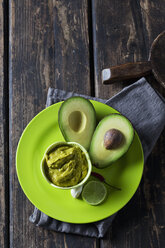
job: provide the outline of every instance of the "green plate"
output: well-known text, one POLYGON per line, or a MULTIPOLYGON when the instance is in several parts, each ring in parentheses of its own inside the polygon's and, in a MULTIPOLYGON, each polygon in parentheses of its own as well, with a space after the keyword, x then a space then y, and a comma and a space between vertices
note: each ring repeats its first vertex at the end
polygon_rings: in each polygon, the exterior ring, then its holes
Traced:
MULTIPOLYGON (((48 183, 43 177, 40 169, 40 165, 44 152, 48 146, 57 141, 62 141, 64 140, 58 125, 58 111, 62 101, 45 109, 32 119, 25 129, 21 137, 17 148, 16 161, 16 168, 19 181, 24 192, 30 201, 40 210, 49 216, 62 221, 73 223, 88 223, 100 220, 112 215, 128 203, 136 191, 140 182, 142 176, 144 163, 142 146, 136 133, 132 144, 129 150, 124 156, 109 167, 104 169, 97 169, 93 168, 93 171, 99 172, 101 174, 105 177, 106 181, 122 189, 121 191, 111 189, 108 198, 103 204, 96 206, 89 205, 81 199, 73 199, 69 190, 63 190, 54 188, 48 184, 48 183)), ((92 101, 96 111, 98 121, 110 113, 117 113, 116 110, 102 103, 92 101)))

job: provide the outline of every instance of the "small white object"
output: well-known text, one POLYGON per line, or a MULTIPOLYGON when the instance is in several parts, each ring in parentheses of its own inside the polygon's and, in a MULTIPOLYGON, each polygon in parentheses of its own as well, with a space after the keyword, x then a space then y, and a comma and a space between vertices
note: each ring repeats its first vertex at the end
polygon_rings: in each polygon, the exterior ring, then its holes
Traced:
POLYGON ((82 191, 83 186, 79 186, 79 187, 71 189, 71 194, 73 198, 78 198, 80 195, 82 191))
POLYGON ((106 81, 110 79, 111 77, 111 70, 109 69, 106 69, 102 70, 102 81, 106 81))

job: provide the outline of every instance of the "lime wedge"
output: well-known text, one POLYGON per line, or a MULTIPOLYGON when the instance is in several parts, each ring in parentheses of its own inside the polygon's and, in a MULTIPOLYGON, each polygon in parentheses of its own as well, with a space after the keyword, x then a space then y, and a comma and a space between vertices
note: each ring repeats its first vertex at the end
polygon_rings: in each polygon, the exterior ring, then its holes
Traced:
POLYGON ((98 205, 102 203, 105 199, 107 195, 107 189, 103 183, 98 181, 90 181, 83 187, 82 196, 83 200, 87 202, 88 204, 93 205, 98 205))

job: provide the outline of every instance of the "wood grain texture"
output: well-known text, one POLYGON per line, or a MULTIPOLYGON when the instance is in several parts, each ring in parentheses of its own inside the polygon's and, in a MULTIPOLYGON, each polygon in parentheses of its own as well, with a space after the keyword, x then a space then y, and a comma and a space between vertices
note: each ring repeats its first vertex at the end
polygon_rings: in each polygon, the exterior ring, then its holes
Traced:
POLYGON ((124 84, 120 82, 114 85, 110 85, 106 86, 101 84, 101 73, 102 69, 121 64, 129 62, 136 62, 146 60, 148 56, 145 47, 145 41, 143 33, 143 26, 139 4, 138 2, 128 1, 111 1, 94 0, 92 5, 93 9, 93 28, 94 50, 95 79, 95 91, 97 96, 104 98, 108 98, 112 96, 116 93, 123 88, 124 84))
POLYGON ((10 4, 10 247, 51 247, 52 243, 63 243, 63 237, 52 232, 49 232, 41 228, 37 228, 29 222, 29 217, 33 210, 33 206, 25 196, 19 184, 16 173, 15 166, 15 155, 18 142, 23 130, 30 120, 41 110, 45 107, 46 96, 48 87, 54 80, 54 53, 53 49, 54 45, 54 41, 52 33, 53 25, 52 11, 53 7, 51 1, 41 1, 37 3, 36 1, 11 1, 10 4))
MULTIPOLYGON (((142 1, 143 0, 139 1, 141 12, 142 19, 144 24, 143 27, 144 37, 146 46, 145 44, 145 47, 148 55, 150 51, 149 50, 155 38, 161 33, 165 30, 165 20, 164 16, 165 2, 160 0, 156 1, 157 2, 153 1, 149 2, 148 0, 142 1)), ((158 91, 165 97, 165 91, 163 87, 159 84, 158 83, 153 76, 148 76, 147 79, 153 87, 154 88, 158 91)))
POLYGON ((8 147, 8 94, 7 89, 8 91, 7 72, 7 57, 6 50, 7 46, 5 44, 6 41, 5 34, 7 35, 6 25, 4 22, 6 15, 6 6, 4 3, 4 1, 0 0, 0 247, 3 248, 7 248, 9 244, 9 230, 8 232, 9 224, 9 211, 8 200, 9 196, 8 183, 8 147))
POLYGON ((11 196, 10 203, 10 247, 33 247, 37 248, 68 247, 88 247, 92 248, 97 246, 97 240, 75 235, 67 235, 45 230, 42 228, 38 228, 31 224, 28 219, 33 210, 33 207, 22 191, 18 181, 15 169, 15 155, 18 142, 23 130, 30 120, 41 110, 45 107, 47 90, 49 86, 56 87, 66 90, 72 90, 83 93, 90 94, 89 46, 88 33, 88 14, 87 16, 88 6, 87 1, 51 1, 42 0, 40 1, 11 0, 10 5, 10 47, 11 51, 10 56, 10 149, 10 192, 11 196))
POLYGON ((63 89, 70 91, 74 91, 80 93, 86 93, 90 94, 90 72, 89 49, 88 21, 88 0, 79 1, 75 0, 69 1, 61 0, 59 1, 54 1, 54 23, 55 45, 55 81, 58 88, 63 89))
POLYGON ((165 59, 165 31, 163 31, 154 41, 152 44, 151 49, 150 59, 151 61, 152 69, 154 76, 159 83, 165 88, 165 73, 164 69, 165 59))
MULTIPOLYGON (((77 248, 81 247, 139 248, 148 247, 161 248, 165 246, 164 205, 165 207, 164 177, 165 173, 164 168, 165 161, 164 154, 164 132, 160 137, 151 155, 146 163, 142 182, 133 199, 119 213, 112 226, 104 239, 100 240, 74 235, 69 235, 46 230, 36 227, 29 222, 28 217, 33 212, 33 207, 22 191, 17 178, 15 168, 15 156, 17 144, 23 130, 28 123, 45 105, 47 90, 49 86, 57 87, 66 90, 71 90, 81 93, 91 94, 91 81, 92 76, 91 55, 91 47, 94 47, 95 88, 96 96, 108 98, 123 88, 124 84, 120 82, 114 85, 102 86, 101 81, 101 70, 106 67, 128 62, 147 60, 152 42, 164 28, 164 4, 162 0, 154 1, 124 1, 92 0, 93 32, 93 44, 89 43, 90 30, 89 9, 89 4, 87 0, 80 1, 72 0, 67 1, 61 0, 48 1, 44 0, 38 1, 10 0, 10 87, 9 92, 10 100, 9 104, 10 110, 10 134, 10 234, 10 248, 25 247, 43 248, 61 247, 77 248)), ((1 166, 0 173, 0 185, 2 189, 0 193, 0 210, 1 218, 0 247, 8 247, 7 227, 8 223, 7 211, 7 199, 5 195, 4 180, 5 169, 1 166)), ((7 124, 2 108, 1 111, 3 123, 0 121, 1 133, 0 163, 5 163, 3 158, 7 153, 4 149, 4 133, 7 124)), ((3 51, 0 50, 0 74, 1 102, 4 97, 3 64, 3 51)), ((1 34, 0 43, 0 48, 4 46, 1 34)), ((0 14, 0 21, 3 21, 2 7, 0 14)), ((151 83, 155 86, 155 80, 150 78, 151 83)), ((162 88, 158 86, 158 90, 163 93, 162 88)), ((4 28, 0 27, 0 35, 4 28)))
MULTIPOLYGON (((159 33, 163 31, 165 22, 164 15, 165 3, 162 1, 114 1, 92 0, 93 9, 94 51, 96 95, 100 97, 108 98, 118 92, 124 87, 124 83, 119 82, 118 84, 110 85, 101 85, 101 70, 108 67, 128 62, 146 61, 149 55, 149 51, 152 43, 159 33)), ((133 248, 143 248, 148 247, 161 248, 165 246, 165 210, 164 205, 165 199, 164 194, 165 182, 165 175, 164 171, 165 159, 163 150, 165 143, 164 131, 160 137, 145 166, 144 171, 143 178, 137 192, 132 199, 119 213, 108 233, 100 243, 100 247, 105 248, 133 248)), ((157 83, 153 77, 148 78, 153 86, 157 88, 163 96, 163 88, 157 83)))

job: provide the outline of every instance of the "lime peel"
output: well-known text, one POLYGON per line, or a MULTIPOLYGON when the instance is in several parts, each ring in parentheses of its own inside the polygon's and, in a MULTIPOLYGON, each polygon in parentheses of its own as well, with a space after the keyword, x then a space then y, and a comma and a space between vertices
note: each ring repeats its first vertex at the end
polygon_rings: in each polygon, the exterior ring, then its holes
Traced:
POLYGON ((107 189, 103 183, 98 181, 88 181, 83 188, 82 195, 82 199, 86 202, 91 205, 96 205, 94 206, 101 204, 105 199, 107 195, 108 194, 107 189))

